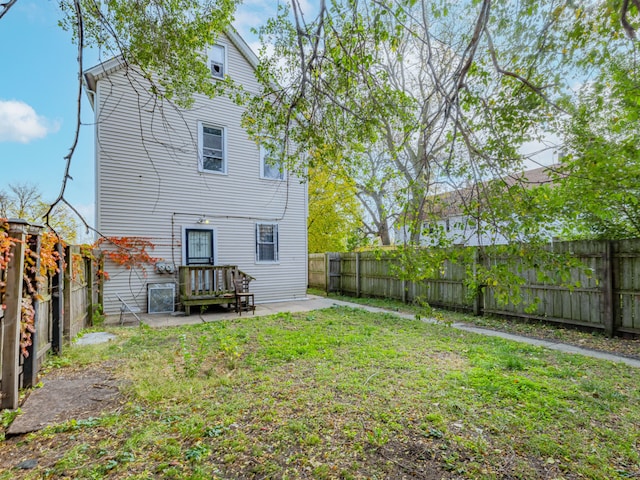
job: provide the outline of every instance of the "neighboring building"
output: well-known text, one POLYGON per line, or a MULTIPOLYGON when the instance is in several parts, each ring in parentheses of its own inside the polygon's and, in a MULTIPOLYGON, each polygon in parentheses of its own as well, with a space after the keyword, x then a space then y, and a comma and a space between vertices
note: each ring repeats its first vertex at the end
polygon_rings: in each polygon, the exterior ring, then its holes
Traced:
MULTIPOLYGON (((552 183, 550 175, 555 166, 547 166, 534 169, 506 176, 499 180, 499 185, 495 180, 466 187, 432 196, 425 203, 425 215, 427 219, 422 226, 421 244, 426 245, 439 245, 442 239, 453 245, 467 246, 492 245, 507 244, 508 240, 503 234, 500 224, 490 223, 483 219, 480 210, 477 215, 468 214, 472 204, 479 210, 488 202, 486 195, 496 195, 496 190, 489 194, 490 187, 510 188, 516 184, 528 189, 552 183)), ((549 239, 553 237, 554 225, 550 225, 545 230, 549 232, 549 239)), ((398 234, 401 239, 403 234, 400 230, 398 234)))
MULTIPOLYGON (((255 279, 250 285, 258 303, 306 297, 307 271, 307 246, 306 225, 307 205, 306 184, 266 162, 265 150, 255 143, 241 126, 242 108, 225 97, 209 98, 196 94, 194 106, 188 110, 157 102, 145 88, 146 80, 114 59, 89 69, 85 74, 86 85, 95 114, 96 230, 107 237, 138 237, 147 239, 156 246, 150 255, 160 258, 158 266, 147 269, 147 275, 106 262, 105 269, 111 279, 104 284, 104 313, 116 313, 121 305, 119 297, 132 306, 146 312, 148 285, 175 284, 178 292, 178 266, 199 264, 234 265, 255 279)), ((213 81, 228 75, 251 91, 258 92, 259 86, 255 78, 257 58, 236 32, 228 32, 208 51, 213 81)))

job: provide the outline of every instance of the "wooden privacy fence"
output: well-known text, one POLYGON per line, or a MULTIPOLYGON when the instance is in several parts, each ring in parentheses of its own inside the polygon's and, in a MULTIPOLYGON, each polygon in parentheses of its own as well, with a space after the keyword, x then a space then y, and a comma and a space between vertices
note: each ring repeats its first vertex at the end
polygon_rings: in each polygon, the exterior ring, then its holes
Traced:
POLYGON ((10 220, 8 235, 16 241, 12 247, 11 260, 6 269, 0 270, 0 280, 5 286, 4 291, 0 290, 0 305, 5 305, 6 309, 0 309, 0 408, 17 409, 19 388, 31 387, 37 383, 37 375, 48 352, 60 353, 64 340, 69 341, 83 328, 90 325, 101 291, 101 285, 96 277, 92 261, 81 253, 79 246, 57 247, 61 258, 59 262, 59 272, 37 282, 32 273, 25 269, 24 260, 26 247, 39 255, 41 228, 19 220, 10 220), (27 355, 23 354, 20 345, 22 299, 27 296, 31 296, 34 312, 34 320, 31 345, 26 348, 27 355), (29 293, 24 284, 28 276, 32 285, 37 285, 37 292, 29 293))
POLYGON ((391 298, 407 302, 424 301, 431 305, 444 308, 469 311, 479 315, 485 313, 511 317, 519 317, 600 329, 611 335, 622 333, 640 334, 640 239, 616 241, 596 241, 556 242, 551 247, 554 252, 566 254, 580 261, 582 266, 569 269, 570 277, 563 282, 560 278, 540 280, 538 272, 551 270, 552 266, 543 263, 533 268, 528 268, 520 263, 498 255, 481 255, 479 249, 468 247, 474 262, 463 264, 446 260, 437 276, 417 282, 405 281, 400 278, 400 264, 393 252, 369 252, 309 255, 309 286, 347 295, 391 298), (497 287, 484 285, 480 289, 470 290, 469 273, 498 264, 525 281, 520 287, 523 301, 518 303, 499 303, 497 287), (335 272, 337 262, 340 270, 335 272))
POLYGON ((342 276, 341 269, 341 264, 345 259, 347 254, 335 253, 328 253, 324 254, 308 254, 308 287, 317 288, 330 292, 341 291, 342 276))

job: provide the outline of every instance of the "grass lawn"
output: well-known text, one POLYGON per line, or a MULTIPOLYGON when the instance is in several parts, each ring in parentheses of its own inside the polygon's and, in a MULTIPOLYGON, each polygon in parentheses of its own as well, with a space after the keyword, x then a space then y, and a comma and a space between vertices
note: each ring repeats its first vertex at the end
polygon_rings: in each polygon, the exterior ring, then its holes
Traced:
MULTIPOLYGON (((640 359, 640 338, 625 336, 607 337, 602 330, 595 330, 573 328, 569 325, 533 320, 508 318, 490 315, 476 316, 469 313, 453 312, 435 308, 421 306, 390 299, 361 297, 357 298, 353 297, 331 294, 330 298, 358 304, 381 308, 386 310, 412 314, 420 318, 428 318, 437 320, 445 324, 460 322, 469 324, 484 328, 535 338, 574 345, 578 347, 602 351, 633 358, 640 359)), ((326 292, 311 288, 309 293, 326 297, 326 292)))
POLYGON ((115 329, 118 339, 106 344, 70 348, 56 363, 59 368, 78 369, 102 363, 123 381, 124 400, 121 408, 96 418, 57 425, 15 441, 0 442, 0 457, 18 452, 37 452, 40 460, 36 469, 19 471, 0 463, 0 478, 174 478, 178 479, 355 478, 609 479, 640 478, 640 372, 629 367, 454 330, 447 327, 344 307, 302 314, 240 319, 185 327, 153 330, 147 327, 115 329))

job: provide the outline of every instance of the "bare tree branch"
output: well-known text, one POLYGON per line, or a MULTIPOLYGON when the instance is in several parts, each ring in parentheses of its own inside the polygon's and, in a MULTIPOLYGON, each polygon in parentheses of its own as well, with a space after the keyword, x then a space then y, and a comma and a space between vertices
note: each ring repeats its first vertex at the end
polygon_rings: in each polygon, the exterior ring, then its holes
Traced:
MULTIPOLYGON (((58 196, 50 206, 44 216, 45 224, 51 228, 50 221, 50 216, 56 205, 62 202, 67 203, 64 197, 68 180, 71 179, 70 173, 71 162, 77 146, 79 138, 81 125, 81 102, 83 86, 82 76, 83 74, 83 60, 84 38, 83 11, 79 0, 74 0, 74 5, 76 17, 78 56, 78 77, 76 119, 76 123, 74 137, 69 153, 64 158, 66 164, 60 192, 58 196)), ((86 226, 86 223, 82 217, 80 218, 86 226)))
POLYGON ((462 57, 466 61, 460 70, 458 77, 456 88, 459 90, 463 88, 465 78, 475 58, 475 53, 477 49, 482 33, 486 28, 489 18, 491 6, 491 0, 484 0, 479 14, 476 23, 473 35, 462 57))
POLYGON ((8 1, 0 3, 0 19, 3 19, 2 18, 17 1, 18 0, 8 0, 8 1))
MULTIPOLYGON (((628 38, 632 40, 636 40, 636 31, 634 27, 630 24, 627 17, 628 13, 629 5, 629 0, 623 0, 623 3, 621 7, 620 17, 620 21, 623 28, 628 38)), ((634 1, 635 6, 640 10, 639 1, 634 1)))
POLYGON ((535 85, 522 76, 510 71, 503 69, 498 62, 497 57, 490 33, 489 33, 488 29, 485 29, 489 50, 494 67, 498 73, 514 78, 545 100, 548 104, 552 106, 557 110, 568 115, 568 112, 548 97, 544 92, 542 88, 535 85))

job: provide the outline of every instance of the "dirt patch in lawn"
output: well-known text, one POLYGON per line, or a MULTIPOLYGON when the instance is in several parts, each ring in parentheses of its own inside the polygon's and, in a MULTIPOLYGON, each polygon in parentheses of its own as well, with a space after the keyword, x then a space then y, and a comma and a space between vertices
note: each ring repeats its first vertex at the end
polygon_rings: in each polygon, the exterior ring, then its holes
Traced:
POLYGON ((23 403, 21 407, 21 413, 14 421, 6 432, 7 437, 19 435, 39 430, 47 426, 64 422, 70 420, 81 420, 97 416, 105 411, 115 409, 120 403, 120 394, 117 380, 108 366, 103 365, 84 370, 66 370, 52 371, 41 380, 42 386, 33 390, 23 403))
POLYGON ((22 441, 23 435, 53 425, 69 421, 83 421, 99 416, 103 413, 116 410, 122 404, 122 396, 120 392, 121 380, 117 379, 113 373, 114 364, 105 363, 83 369, 56 369, 49 372, 41 378, 41 386, 32 390, 20 406, 20 413, 6 431, 7 440, 0 445, 0 464, 14 466, 35 460, 34 455, 38 456, 39 452, 31 452, 23 447, 17 450, 15 446, 22 441))

